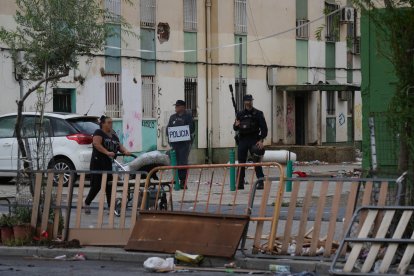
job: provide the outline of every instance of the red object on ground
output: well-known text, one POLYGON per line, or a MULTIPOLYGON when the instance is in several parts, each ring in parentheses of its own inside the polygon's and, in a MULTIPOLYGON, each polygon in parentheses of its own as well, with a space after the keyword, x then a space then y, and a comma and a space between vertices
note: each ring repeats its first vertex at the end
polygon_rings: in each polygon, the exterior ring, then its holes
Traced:
POLYGON ((308 176, 305 172, 299 171, 294 171, 293 174, 295 174, 299 177, 307 177, 308 176))

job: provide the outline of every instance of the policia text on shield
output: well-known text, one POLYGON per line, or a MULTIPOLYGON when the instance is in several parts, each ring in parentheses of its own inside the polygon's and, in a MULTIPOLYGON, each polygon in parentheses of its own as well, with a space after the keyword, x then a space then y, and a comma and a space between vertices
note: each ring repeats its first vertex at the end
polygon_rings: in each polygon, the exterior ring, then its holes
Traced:
MULTIPOLYGON (((170 145, 176 153, 177 161, 177 165, 188 165, 188 159, 194 135, 195 128, 193 118, 191 112, 186 112, 186 105, 185 101, 181 100, 177 100, 175 106, 175 114, 171 115, 169 121, 167 128, 167 134, 168 140, 170 145)), ((178 170, 178 175, 180 183, 180 188, 183 189, 184 188, 187 170, 178 170)))
MULTIPOLYGON (((233 126, 234 130, 239 132, 238 157, 238 163, 246 163, 248 152, 253 156, 255 162, 260 162, 261 158, 264 154, 263 140, 266 138, 268 131, 267 125, 262 111, 258 110, 253 107, 253 96, 248 94, 243 97, 244 105, 244 110, 237 113, 236 120, 233 126)), ((244 189, 245 168, 241 166, 238 187, 238 189, 244 189)), ((264 176, 262 167, 255 167, 255 172, 258 179, 262 179, 264 176)), ((257 189, 263 189, 263 180, 260 180, 257 189)))

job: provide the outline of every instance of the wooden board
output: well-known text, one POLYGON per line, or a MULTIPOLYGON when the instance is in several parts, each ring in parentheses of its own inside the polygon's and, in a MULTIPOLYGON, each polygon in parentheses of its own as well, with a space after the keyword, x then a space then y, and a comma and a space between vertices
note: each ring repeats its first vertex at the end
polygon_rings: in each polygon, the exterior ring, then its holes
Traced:
POLYGON ((329 220, 329 224, 328 229, 325 245, 325 251, 324 256, 326 257, 330 257, 331 253, 333 239, 335 234, 336 222, 338 214, 341 197, 341 195, 343 188, 343 182, 337 182, 336 185, 335 192, 332 204, 331 215, 329 220))
POLYGON ((213 256, 230 258, 234 256, 239 243, 249 221, 249 216, 233 215, 224 215, 184 212, 148 211, 140 211, 131 236, 125 249, 129 250, 173 253, 177 250, 192 254, 199 254, 207 256, 213 256))
MULTIPOLYGON (((324 210, 328 188, 329 184, 328 181, 323 181, 321 185, 320 194, 314 225, 312 234, 312 238, 310 250, 310 255, 313 256, 316 254, 317 246, 318 246, 319 238, 321 227, 324 210)), ((307 236, 309 235, 304 235, 307 236)))
POLYGON ((75 228, 80 228, 82 211, 83 202, 83 198, 85 179, 85 173, 81 173, 80 176, 79 184, 78 189, 78 193, 76 213, 75 228))
POLYGON ((287 217, 285 225, 284 236, 282 247, 282 254, 287 254, 287 249, 288 249, 292 234, 293 219, 295 214, 297 201, 298 194, 299 192, 300 182, 294 180, 293 184, 293 188, 291 194, 291 198, 290 198, 288 210, 287 217))
MULTIPOLYGON (((397 270, 400 275, 406 274, 412 259, 414 254, 414 244, 408 244, 402 259, 401 260, 399 266, 397 270)), ((413 241, 414 239, 414 233, 413 231, 411 238, 413 241)))
POLYGON ((310 180, 307 184, 306 194, 303 203, 301 218, 300 222, 299 229, 296 246, 296 255, 301 255, 302 251, 303 241, 304 243, 304 237, 306 230, 308 218, 313 191, 314 186, 314 182, 310 180))
MULTIPOLYGON (((361 251, 363 247, 363 243, 354 243, 353 247, 345 264, 343 270, 345 272, 350 272, 352 271, 361 251)), ((365 220, 358 235, 358 238, 364 238, 368 237, 369 234, 378 213, 378 211, 376 210, 369 210, 365 220)))
MULTIPOLYGON (((389 244, 379 269, 379 273, 385 273, 387 272, 395 254, 398 248, 398 244, 390 243, 392 244, 389 244)), ((404 211, 393 235, 394 240, 395 239, 400 239, 404 233, 407 226, 413 213, 413 211, 404 211)))
MULTIPOLYGON (((370 272, 375 261, 376 261, 377 255, 381 247, 381 244, 375 243, 371 245, 371 247, 361 270, 362 273, 366 273, 370 272)), ((385 238, 386 235, 390 225, 394 216, 395 212, 394 210, 390 211, 386 211, 384 216, 383 217, 380 225, 376 235, 376 238, 385 238)))

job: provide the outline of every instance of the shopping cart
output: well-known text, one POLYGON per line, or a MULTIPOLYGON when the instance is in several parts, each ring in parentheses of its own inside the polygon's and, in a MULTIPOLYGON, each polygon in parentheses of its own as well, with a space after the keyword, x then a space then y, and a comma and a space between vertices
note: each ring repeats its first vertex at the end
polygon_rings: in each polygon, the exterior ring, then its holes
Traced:
MULTIPOLYGON (((141 172, 140 189, 138 208, 140 208, 144 192, 146 176, 152 169, 156 167, 169 165, 169 160, 168 156, 158 151, 151 151, 138 156, 132 154, 131 156, 135 158, 134 160, 128 163, 124 164, 120 162, 115 158, 113 159, 114 171, 122 171, 131 173, 130 181, 128 186, 127 201, 127 208, 132 207, 132 202, 134 193, 135 181, 134 179, 137 172, 141 172)), ((169 205, 172 210, 172 205, 171 182, 167 181, 162 181, 160 182, 157 175, 153 174, 150 180, 150 184, 146 192, 147 194, 147 200, 145 209, 149 210, 154 209, 163 210, 167 210, 169 205), (167 192, 169 195, 169 202, 167 199, 167 192)), ((120 216, 121 212, 122 198, 116 198, 114 210, 116 216, 120 216)), ((120 176, 118 184, 123 183, 123 175, 120 176)), ((123 191, 121 190, 117 190, 117 194, 123 191)), ((125 155, 120 154, 115 157, 121 156, 125 155)))

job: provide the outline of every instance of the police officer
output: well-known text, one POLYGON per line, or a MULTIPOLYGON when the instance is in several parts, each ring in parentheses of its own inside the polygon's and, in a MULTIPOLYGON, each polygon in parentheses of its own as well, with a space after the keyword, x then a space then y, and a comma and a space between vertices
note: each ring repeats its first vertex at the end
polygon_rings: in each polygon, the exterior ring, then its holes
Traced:
MULTIPOLYGON (((252 95, 248 94, 243 97, 244 106, 244 110, 237 113, 236 121, 233 126, 234 130, 239 132, 238 157, 238 163, 246 163, 248 152, 253 155, 257 154, 258 150, 262 156, 264 152, 263 142, 267 135, 268 131, 267 125, 264 117, 263 112, 253 107, 253 99, 252 95)), ((244 189, 245 168, 240 166, 240 174, 239 178, 238 189, 244 189)), ((263 171, 262 167, 255 167, 256 177, 260 179, 264 177, 263 171)), ((256 189, 263 189, 263 180, 260 180, 256 189)))
MULTIPOLYGON (((186 105, 185 101, 181 100, 177 100, 175 106, 175 114, 171 115, 169 121, 167 128, 167 136, 169 140, 170 145, 176 153, 177 161, 177 165, 188 165, 188 159, 194 135, 195 128, 193 118, 191 112, 186 112, 186 105)), ((178 170, 178 175, 180 182, 180 188, 184 190, 184 185, 187 173, 187 169, 178 170)))

